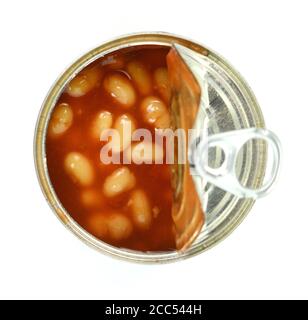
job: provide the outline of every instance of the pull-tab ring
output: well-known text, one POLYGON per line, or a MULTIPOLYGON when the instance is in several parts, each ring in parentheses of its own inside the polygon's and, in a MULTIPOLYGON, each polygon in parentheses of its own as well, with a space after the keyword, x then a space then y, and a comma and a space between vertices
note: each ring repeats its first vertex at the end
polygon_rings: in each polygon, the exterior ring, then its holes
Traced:
POLYGON ((250 129, 245 129, 216 134, 209 136, 205 139, 201 139, 195 150, 192 151, 192 157, 191 157, 195 172, 200 175, 209 182, 239 197, 244 197, 256 199, 266 195, 272 187, 277 177, 279 172, 281 153, 281 147, 278 137, 272 132, 268 130, 259 128, 248 128, 250 129), (268 149, 272 152, 273 158, 272 166, 271 166, 268 180, 260 189, 253 189, 242 186, 237 177, 236 172, 236 161, 239 153, 243 145, 251 139, 258 139, 265 140, 268 144, 268 149), (204 160, 207 159, 208 150, 212 147, 219 147, 224 151, 225 157, 223 164, 218 168, 210 168, 204 160))

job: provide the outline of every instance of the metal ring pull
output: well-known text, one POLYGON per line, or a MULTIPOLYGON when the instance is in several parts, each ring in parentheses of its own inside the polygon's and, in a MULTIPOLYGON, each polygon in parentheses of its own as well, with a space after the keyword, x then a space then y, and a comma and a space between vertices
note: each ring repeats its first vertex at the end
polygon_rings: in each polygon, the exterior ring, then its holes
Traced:
POLYGON ((195 172, 207 181, 241 198, 243 197, 256 199, 266 195, 271 189, 276 179, 279 172, 281 153, 281 148, 279 140, 277 136, 269 130, 258 128, 251 128, 247 129, 237 130, 218 134, 215 134, 202 139, 196 147, 192 154, 191 160, 194 167, 195 172), (236 164, 237 158, 241 149, 245 143, 253 139, 260 139, 265 140, 268 144, 269 150, 271 150, 273 157, 273 162, 271 167, 268 181, 259 189, 253 189, 244 187, 239 181, 236 174, 236 164), (225 157, 223 164, 218 168, 212 168, 207 165, 205 158, 207 160, 208 150, 213 147, 219 147, 223 150, 225 157))

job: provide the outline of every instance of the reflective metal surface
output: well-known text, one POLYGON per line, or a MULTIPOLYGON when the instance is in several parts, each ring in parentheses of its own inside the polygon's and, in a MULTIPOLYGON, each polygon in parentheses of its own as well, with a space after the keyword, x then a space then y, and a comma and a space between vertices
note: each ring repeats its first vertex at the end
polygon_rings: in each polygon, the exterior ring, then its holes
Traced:
MULTIPOLYGON (((263 128, 244 128, 222 132, 208 134, 208 114, 211 114, 208 88, 210 87, 212 92, 216 92, 228 109, 232 109, 234 105, 239 105, 238 96, 231 86, 232 80, 226 72, 218 65, 206 56, 197 53, 181 45, 175 44, 174 49, 181 57, 185 62, 188 72, 193 75, 197 82, 196 86, 201 87, 201 95, 198 114, 194 122, 193 126, 195 134, 189 150, 190 167, 190 172, 196 178, 195 185, 200 191, 200 197, 204 197, 203 193, 204 189, 203 182, 200 186, 199 180, 209 182, 241 198, 253 198, 255 200, 268 194, 275 182, 279 172, 281 148, 279 138, 272 132, 263 128), (273 159, 271 167, 266 181, 261 188, 250 188, 241 184, 238 180, 237 158, 243 147, 249 140, 263 140, 266 142, 273 159), (210 148, 220 148, 224 155, 224 162, 219 166, 209 167, 207 159, 210 148)), ((182 105, 180 109, 177 113, 187 109, 188 115, 192 114, 193 101, 189 101, 182 105)), ((178 65, 177 69, 181 70, 178 65)), ((179 77, 183 78, 183 74, 179 77)))

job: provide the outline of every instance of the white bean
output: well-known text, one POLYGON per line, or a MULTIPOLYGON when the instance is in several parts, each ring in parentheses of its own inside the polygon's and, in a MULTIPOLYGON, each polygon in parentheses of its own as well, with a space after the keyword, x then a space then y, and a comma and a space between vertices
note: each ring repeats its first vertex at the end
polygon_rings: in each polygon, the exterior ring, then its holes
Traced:
POLYGON ((98 66, 95 66, 81 71, 80 73, 75 76, 68 85, 66 91, 70 96, 75 97, 80 97, 86 94, 96 87, 99 83, 102 75, 101 71, 98 66))
POLYGON ((89 217, 87 225, 90 233, 99 238, 106 238, 108 235, 108 220, 106 216, 102 213, 94 213, 96 214, 91 214, 91 216, 89 217))
POLYGON ((98 141, 100 141, 101 135, 104 134, 105 130, 110 129, 112 125, 113 119, 112 115, 110 112, 106 111, 100 111, 96 116, 92 124, 91 131, 92 137, 96 139, 98 141))
POLYGON ((107 66, 112 69, 115 70, 123 69, 125 65, 125 61, 124 57, 120 54, 115 53, 115 54, 110 55, 105 59, 103 60, 102 65, 107 66))
POLYGON ((131 149, 127 149, 127 151, 125 155, 127 159, 131 159, 132 163, 139 164, 154 164, 154 163, 158 164, 163 163, 164 152, 162 147, 160 145, 154 144, 150 142, 144 141, 142 141, 142 142, 134 144, 131 149), (129 154, 128 154, 131 150, 131 158, 129 154))
POLYGON ((124 107, 126 108, 130 108, 131 107, 135 104, 136 98, 135 90, 134 89, 128 78, 124 75, 120 73, 113 73, 106 76, 103 83, 105 90, 119 103, 124 107))
POLYGON ((66 171, 70 176, 72 180, 80 184, 80 185, 87 186, 91 185, 94 180, 94 171, 91 163, 85 156, 78 152, 71 152, 66 155, 64 162, 64 167, 66 171))
POLYGON ((130 236, 133 230, 133 227, 131 221, 125 215, 118 213, 112 213, 108 218, 108 229, 111 239, 118 241, 126 239, 130 236))
POLYGON ((107 177, 103 185, 103 192, 105 196, 109 197, 113 197, 130 190, 135 186, 136 182, 136 180, 134 174, 126 167, 121 167, 113 172, 112 174, 107 177))
POLYGON ((136 85, 138 89, 138 90, 141 94, 146 95, 150 94, 152 87, 151 79, 150 75, 143 64, 137 61, 130 61, 127 66, 127 70, 133 81, 136 85))
POLYGON ((69 104, 65 103, 61 103, 55 107, 55 109, 51 117, 48 130, 49 135, 53 137, 57 137, 61 135, 67 131, 71 126, 73 122, 73 113, 72 109, 69 104))
POLYGON ((154 84, 162 98, 167 102, 169 102, 171 94, 170 91, 169 81, 168 76, 168 72, 166 68, 162 67, 161 68, 157 68, 154 72, 154 84))
POLYGON ((111 147, 114 152, 121 152, 130 146, 131 142, 132 134, 135 131, 136 127, 136 123, 134 119, 128 114, 123 114, 116 119, 114 126, 114 128, 117 132, 119 136, 119 139, 112 139, 109 146, 111 147))
POLYGON ((146 194, 143 190, 139 189, 132 191, 132 194, 130 203, 132 211, 132 215, 133 221, 138 228, 142 230, 146 230, 150 227, 152 220, 152 216, 150 204, 148 198, 146 194))
POLYGON ((154 96, 149 96, 142 101, 141 106, 141 110, 143 117, 144 121, 155 126, 155 128, 164 129, 169 128, 170 126, 170 118, 169 113, 166 106, 162 100, 154 96))

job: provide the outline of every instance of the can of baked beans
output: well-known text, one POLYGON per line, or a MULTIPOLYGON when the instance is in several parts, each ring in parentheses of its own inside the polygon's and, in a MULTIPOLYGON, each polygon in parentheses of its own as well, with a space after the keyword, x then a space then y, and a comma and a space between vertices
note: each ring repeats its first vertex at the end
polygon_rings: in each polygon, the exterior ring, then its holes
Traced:
POLYGON ((158 32, 150 32, 124 36, 105 43, 85 54, 66 69, 49 91, 39 114, 35 135, 34 152, 37 174, 43 192, 52 209, 64 224, 83 241, 103 253, 134 262, 155 263, 171 262, 187 258, 205 251, 225 238, 238 226, 253 206, 255 199, 267 192, 277 176, 279 161, 279 142, 275 136, 266 130, 262 113, 253 93, 239 73, 223 58, 203 45, 179 36, 158 32), (188 147, 188 164, 167 163, 163 147, 167 144, 165 139, 156 144, 160 130, 174 128, 175 122, 179 128, 184 123, 199 132, 206 125, 206 138, 200 142, 200 135, 196 140, 195 149, 188 147), (262 190, 267 165, 267 154, 273 144, 275 162, 270 180, 262 190), (182 68, 174 64, 177 55, 181 60, 182 68), (112 146, 113 156, 109 158, 107 146, 112 146), (204 152, 207 158, 206 166, 202 163, 204 152), (176 68, 172 76, 167 73, 176 68))

